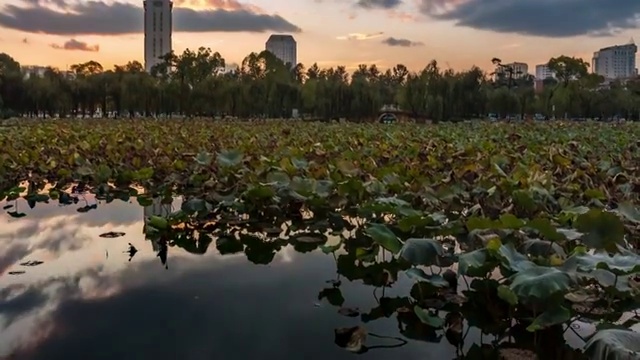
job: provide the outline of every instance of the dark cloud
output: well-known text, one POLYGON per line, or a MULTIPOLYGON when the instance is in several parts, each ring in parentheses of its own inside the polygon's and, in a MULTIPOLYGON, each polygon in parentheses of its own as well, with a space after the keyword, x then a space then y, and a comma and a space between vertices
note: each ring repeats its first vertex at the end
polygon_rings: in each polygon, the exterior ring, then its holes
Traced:
POLYGON ((0 314, 4 316, 6 323, 10 324, 17 318, 45 304, 47 300, 47 296, 38 289, 34 288, 30 288, 12 297, 14 290, 15 289, 9 288, 0 291, 0 314))
POLYGON ((99 45, 89 45, 88 43, 80 41, 74 39, 70 39, 70 40, 61 45, 57 44, 51 44, 50 46, 55 49, 75 51, 98 52, 99 50, 99 45))
POLYGON ((0 275, 4 274, 4 272, 18 261, 31 252, 27 243, 13 243, 8 246, 8 249, 2 247, 2 253, 0 256, 0 275))
POLYGON ((640 16, 640 0, 618 0, 614 1, 590 0, 520 0, 516 1, 508 0, 420 0, 420 9, 422 13, 436 19, 455 21, 460 26, 499 32, 505 32, 547 37, 568 37, 582 35, 614 35, 626 29, 638 28, 640 16))
POLYGON ((394 8, 400 5, 403 2, 400 0, 358 0, 357 5, 364 8, 378 8, 389 9, 394 8))
POLYGON ((399 38, 389 37, 383 40, 382 39, 382 43, 388 45, 388 46, 407 47, 422 46, 425 44, 421 42, 415 42, 407 39, 399 38))
MULTIPOLYGON (((132 4, 119 2, 107 3, 99 1, 75 2, 60 0, 51 1, 33 0, 24 0, 24 6, 5 5, 0 13, 0 26, 17 30, 33 33, 42 33, 58 35, 114 35, 138 33, 143 33, 143 9, 132 4)), ((231 11, 222 9, 197 11, 192 9, 178 7, 173 9, 174 25, 174 32, 257 32, 273 31, 284 32, 301 32, 301 29, 278 15, 261 14, 249 9, 231 11)))

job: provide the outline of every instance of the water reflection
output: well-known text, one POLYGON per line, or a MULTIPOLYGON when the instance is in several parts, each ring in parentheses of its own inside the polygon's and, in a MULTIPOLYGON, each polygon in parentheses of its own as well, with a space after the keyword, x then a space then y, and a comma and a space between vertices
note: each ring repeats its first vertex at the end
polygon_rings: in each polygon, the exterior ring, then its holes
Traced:
POLYGON ((171 204, 158 203, 142 208, 137 204, 117 201, 104 205, 87 195, 86 203, 79 203, 76 207, 93 207, 84 213, 72 206, 62 207, 55 204, 41 204, 31 209, 20 199, 17 205, 28 216, 17 218, 0 216, 0 355, 18 359, 147 359, 254 359, 258 358, 301 359, 346 359, 354 356, 335 344, 335 330, 363 325, 371 336, 366 338, 367 358, 448 359, 455 357, 455 347, 442 339, 442 334, 423 334, 423 330, 389 315, 404 303, 413 283, 391 264, 382 273, 399 277, 392 288, 383 287, 386 278, 368 277, 366 268, 353 268, 343 277, 335 275, 342 259, 315 250, 303 241, 266 244, 245 233, 241 238, 242 248, 232 239, 199 240, 199 245, 188 251, 144 239, 144 218, 151 214, 161 214, 179 206, 179 200, 171 204), (362 312, 361 317, 352 317, 338 312, 339 306, 362 312), (411 341, 404 346, 387 349, 397 343, 397 335, 411 341), (123 232, 125 236, 109 238, 99 237, 106 232, 123 232), (130 262, 129 244, 138 250, 130 262), (25 261, 42 261, 36 266, 22 266, 25 261), (25 271, 18 275, 9 275, 13 271, 25 271))

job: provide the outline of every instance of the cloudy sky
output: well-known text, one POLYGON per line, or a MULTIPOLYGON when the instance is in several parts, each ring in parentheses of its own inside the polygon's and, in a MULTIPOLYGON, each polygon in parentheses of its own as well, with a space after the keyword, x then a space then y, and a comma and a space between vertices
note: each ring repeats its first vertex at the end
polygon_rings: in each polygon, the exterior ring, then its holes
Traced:
MULTIPOLYGON (((375 63, 384 68, 401 63, 416 71, 434 58, 444 67, 463 69, 475 65, 489 70, 491 58, 498 57, 507 62, 516 61, 527 62, 531 67, 561 54, 583 57, 590 62, 592 52, 600 47, 627 43, 640 26, 640 1, 634 0, 245 0, 175 0, 173 49, 180 52, 186 48, 208 47, 220 52, 229 63, 239 63, 250 52, 264 50, 264 44, 270 33, 292 33, 298 42, 298 60, 308 65, 316 61, 321 68, 342 64, 351 69, 361 63, 375 63)), ((72 64, 96 59, 107 67, 133 60, 143 61, 143 19, 142 0, 1 0, 0 5, 0 47, 24 65, 51 65, 63 68, 72 64)))

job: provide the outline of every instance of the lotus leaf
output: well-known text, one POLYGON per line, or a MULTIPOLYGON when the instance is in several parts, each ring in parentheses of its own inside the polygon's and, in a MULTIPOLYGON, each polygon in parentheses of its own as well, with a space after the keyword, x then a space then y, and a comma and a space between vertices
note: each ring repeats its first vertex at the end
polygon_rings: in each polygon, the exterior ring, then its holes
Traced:
POLYGON ((279 171, 273 171, 275 172, 270 172, 267 176, 267 182, 275 184, 279 186, 287 186, 290 184, 291 180, 287 174, 283 172, 279 171))
POLYGON ((518 253, 512 243, 507 243, 509 244, 502 245, 498 248, 497 255, 500 258, 502 265, 513 272, 521 272, 530 268, 535 267, 535 264, 528 260, 528 258, 522 254, 518 253))
POLYGON ((637 224, 640 224, 640 211, 632 204, 628 202, 622 202, 618 207, 617 212, 623 216, 627 219, 637 224))
POLYGON ((410 262, 412 265, 422 265, 429 266, 438 264, 438 257, 444 255, 444 251, 442 245, 437 240, 431 239, 423 239, 411 238, 406 240, 399 252, 399 256, 410 262))
POLYGON ((459 257, 458 274, 462 276, 483 277, 492 269, 497 265, 492 260, 486 248, 476 250, 458 255, 459 257))
POLYGON ((617 253, 612 255, 602 252, 598 252, 594 254, 586 254, 578 255, 575 259, 579 270, 584 271, 592 271, 596 269, 605 269, 617 275, 622 275, 640 272, 640 256, 634 253, 625 250, 623 253, 617 253))
POLYGON ((243 160, 243 155, 241 151, 235 150, 224 150, 219 153, 217 157, 217 161, 220 166, 225 167, 233 167, 239 165, 243 160))
POLYGON ((411 268, 406 271, 406 274, 411 278, 426 282, 436 287, 440 287, 442 288, 449 287, 449 283, 440 275, 429 275, 425 273, 422 269, 416 268, 411 268))
POLYGON ((584 346, 584 353, 589 359, 596 360, 604 359, 619 360, 640 360, 640 333, 631 330, 615 329, 608 329, 597 332, 584 346))
POLYGON ((571 319, 571 312, 566 308, 562 306, 554 306, 541 314, 535 318, 533 322, 527 327, 527 330, 533 332, 549 327, 567 322, 571 319))
POLYGON ((201 152, 193 159, 200 165, 205 166, 209 166, 211 163, 213 159, 213 155, 207 152, 201 152))
POLYGON ((561 258, 565 258, 567 255, 563 248, 558 244, 554 242, 544 240, 536 239, 530 239, 523 242, 522 247, 525 253, 535 256, 539 256, 544 257, 549 256, 553 254, 559 255, 561 258))
POLYGON ((555 268, 536 266, 532 266, 514 275, 510 278, 511 282, 510 287, 513 292, 517 295, 519 299, 526 301, 535 300, 542 300, 551 298, 555 294, 568 292, 572 282, 570 276, 566 273, 555 268))
POLYGON ((497 289, 497 293, 498 297, 506 302, 511 305, 514 306, 518 304, 518 298, 517 296, 508 286, 504 285, 500 285, 497 289))
POLYGON ((617 246, 623 244, 625 230, 623 225, 618 216, 610 212, 605 212, 598 209, 593 209, 588 212, 579 216, 576 221, 575 226, 577 230, 586 234, 582 237, 582 241, 588 246, 598 250, 603 249, 612 252, 617 251, 617 246))
POLYGON ((414 312, 420 321, 425 324, 434 328, 441 328, 444 324, 444 319, 432 315, 427 311, 416 305, 414 308, 414 312))
POLYGON ((382 224, 373 224, 368 227, 365 231, 375 242, 392 253, 395 254, 399 253, 403 246, 401 242, 398 238, 386 225, 382 224))

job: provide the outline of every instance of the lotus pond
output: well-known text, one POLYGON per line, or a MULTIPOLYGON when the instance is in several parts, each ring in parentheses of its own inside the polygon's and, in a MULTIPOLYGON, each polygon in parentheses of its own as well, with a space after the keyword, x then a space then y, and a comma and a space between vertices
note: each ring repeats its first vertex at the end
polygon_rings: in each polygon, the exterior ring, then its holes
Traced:
POLYGON ((586 123, 390 125, 324 124, 293 122, 244 123, 193 120, 104 120, 21 122, 5 126, 0 133, 0 196, 6 215, 0 219, 0 356, 24 359, 111 358, 286 358, 348 358, 355 352, 371 359, 480 359, 503 358, 600 359, 604 356, 638 356, 640 336, 636 331, 640 264, 637 248, 640 219, 639 202, 638 125, 586 123))

